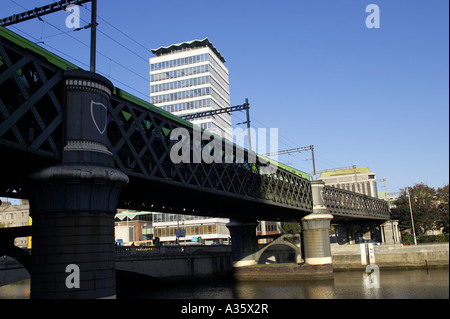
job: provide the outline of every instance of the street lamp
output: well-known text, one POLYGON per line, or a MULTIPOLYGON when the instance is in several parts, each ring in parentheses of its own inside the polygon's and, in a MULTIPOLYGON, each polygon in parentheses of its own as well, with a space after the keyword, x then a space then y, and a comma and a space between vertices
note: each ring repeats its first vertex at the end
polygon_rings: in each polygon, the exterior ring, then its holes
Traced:
POLYGON ((414 224, 413 215, 412 209, 410 196, 408 187, 406 187, 406 192, 408 197, 409 203, 410 212, 411 218, 412 228, 414 239, 414 244, 417 245, 417 241, 416 236, 414 224))

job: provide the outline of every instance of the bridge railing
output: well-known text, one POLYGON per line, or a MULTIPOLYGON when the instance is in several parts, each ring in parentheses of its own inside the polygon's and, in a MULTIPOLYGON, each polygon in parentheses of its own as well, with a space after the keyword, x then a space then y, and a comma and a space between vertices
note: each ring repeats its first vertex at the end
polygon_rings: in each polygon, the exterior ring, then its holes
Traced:
POLYGON ((115 246, 116 258, 129 258, 142 259, 155 257, 168 256, 183 256, 190 255, 195 253, 197 254, 202 252, 229 253, 231 250, 231 246, 224 245, 222 246, 198 245, 190 245, 186 246, 180 245, 169 246, 115 246))
POLYGON ((324 186, 322 192, 322 198, 325 205, 330 213, 336 216, 345 216, 355 218, 362 218, 386 220, 390 219, 390 212, 388 204, 385 200, 380 199, 357 193, 329 186, 324 186))
POLYGON ((147 246, 143 247, 137 246, 116 246, 115 249, 116 253, 116 257, 120 257, 141 256, 145 256, 160 255, 161 253, 160 247, 152 246, 147 246))

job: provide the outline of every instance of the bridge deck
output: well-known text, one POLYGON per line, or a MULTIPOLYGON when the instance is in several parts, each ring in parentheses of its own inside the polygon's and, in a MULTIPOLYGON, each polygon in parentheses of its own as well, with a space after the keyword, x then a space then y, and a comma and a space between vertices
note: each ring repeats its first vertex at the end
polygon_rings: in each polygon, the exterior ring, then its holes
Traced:
MULTIPOLYGON (((117 167, 130 177, 130 184, 121 195, 119 207, 146 210, 174 212, 182 212, 186 214, 257 218, 271 220, 282 219, 286 220, 299 219, 312 212, 312 199, 310 182, 295 170, 287 170, 285 166, 277 166, 276 171, 268 172, 266 159, 257 156, 255 162, 250 162, 249 152, 223 139, 219 143, 221 151, 232 146, 232 162, 228 164, 225 152, 219 154, 221 161, 213 164, 199 163, 174 164, 169 155, 171 147, 177 142, 170 139, 170 133, 176 128, 183 128, 187 130, 190 140, 194 142, 194 125, 161 110, 116 88, 108 108, 107 134, 110 142, 107 146, 112 153, 117 167), (243 160, 237 155, 243 151, 243 160)), ((8 168, 1 178, 0 191, 3 196, 27 198, 27 177, 31 171, 61 163, 62 151, 67 142, 64 138, 63 123, 69 119, 64 119, 64 71, 79 68, 72 64, 5 29, 0 27, 0 151, 8 155, 5 163, 8 168)), ((202 150, 209 147, 209 140, 200 140, 200 145, 195 146, 202 150)))
MULTIPOLYGON (((179 118, 129 94, 115 87, 108 109, 107 128, 108 146, 117 167, 130 177, 130 184, 122 193, 119 200, 119 207, 133 209, 210 216, 272 220, 298 220, 312 212, 313 204, 311 185, 302 172, 278 163, 274 164, 276 169, 268 170, 268 159, 251 154, 246 150, 226 140, 212 137, 208 140, 196 139, 196 133, 203 134, 207 132, 179 118), (173 129, 185 129, 185 138, 190 139, 189 154, 192 160, 194 152, 207 150, 220 160, 216 163, 174 163, 170 157, 170 151, 177 141, 171 140, 173 129), (210 149, 214 144, 214 152, 210 149)), ((65 118, 65 91, 64 74, 66 70, 79 68, 10 31, 0 27, 0 148, 4 170, 0 178, 0 196, 29 198, 27 186, 30 172, 61 163, 63 149, 67 142, 64 138, 64 121, 71 121, 65 118)), ((385 201, 358 194, 325 186, 321 195, 330 213, 334 215, 336 220, 361 219, 389 219, 389 209, 385 201)))

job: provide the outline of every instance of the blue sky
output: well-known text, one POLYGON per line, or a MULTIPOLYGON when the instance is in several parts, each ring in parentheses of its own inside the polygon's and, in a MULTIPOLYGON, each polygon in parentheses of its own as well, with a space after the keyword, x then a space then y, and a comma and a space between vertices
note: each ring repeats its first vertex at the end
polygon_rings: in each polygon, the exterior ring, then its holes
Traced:
MULTIPOLYGON (((314 145, 317 170, 352 166, 368 166, 380 179, 386 178, 388 192, 396 192, 401 188, 423 182, 433 187, 443 187, 449 180, 449 2, 445 0, 416 1, 390 0, 291 0, 287 1, 249 0, 191 0, 141 1, 98 0, 99 29, 98 38, 98 72, 109 77, 115 85, 141 98, 149 100, 149 58, 153 56, 149 49, 181 42, 208 37, 225 58, 230 75, 231 105, 239 105, 248 97, 251 105, 250 116, 254 127, 279 128, 279 150, 314 145), (373 3, 380 7, 380 29, 366 28, 366 6, 373 3)), ((9 28, 85 69, 89 68, 89 30, 73 32, 65 27, 65 20, 69 13, 60 12, 42 18, 46 21, 32 20, 9 28)), ((54 0, 2 0, 0 16, 5 17, 28 9, 47 4, 54 0)), ((312 172, 311 154, 305 152, 278 157, 280 161, 308 172, 312 172)), ((90 20, 90 3, 81 9, 82 27, 90 20)), ((233 124, 244 121, 245 113, 232 113, 233 124)), ((379 190, 384 190, 384 184, 379 182, 379 190)))

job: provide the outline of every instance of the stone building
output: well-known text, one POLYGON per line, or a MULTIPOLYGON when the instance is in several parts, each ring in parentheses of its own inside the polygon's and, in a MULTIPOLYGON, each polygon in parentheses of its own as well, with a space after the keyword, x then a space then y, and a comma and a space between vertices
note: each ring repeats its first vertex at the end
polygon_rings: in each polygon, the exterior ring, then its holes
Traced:
MULTIPOLYGON (((19 227, 31 225, 31 220, 29 216, 29 204, 28 200, 20 200, 19 204, 14 204, 8 201, 2 200, 2 205, 0 205, 0 227, 19 227)), ((16 238, 15 243, 16 247, 28 247, 30 242, 28 237, 23 237, 21 238, 16 238)))

